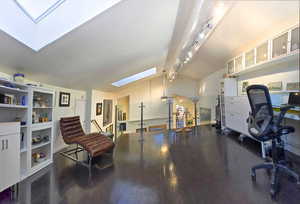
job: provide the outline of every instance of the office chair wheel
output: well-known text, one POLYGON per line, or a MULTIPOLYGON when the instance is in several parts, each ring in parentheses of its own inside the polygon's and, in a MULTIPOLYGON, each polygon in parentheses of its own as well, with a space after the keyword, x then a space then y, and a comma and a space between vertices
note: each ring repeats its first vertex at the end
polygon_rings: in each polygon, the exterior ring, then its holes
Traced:
POLYGON ((270 195, 272 200, 276 200, 276 192, 272 192, 272 191, 271 189, 270 195))
POLYGON ((271 195, 272 200, 275 200, 276 198, 276 196, 280 189, 280 185, 279 182, 276 186, 276 184, 271 184, 270 197, 271 195))
POLYGON ((251 178, 253 182, 256 182, 256 173, 252 172, 251 174, 251 178))
POLYGON ((272 200, 276 200, 276 196, 278 191, 278 189, 275 189, 277 188, 273 185, 271 185, 270 195, 272 200))
POLYGON ((300 181, 297 181, 296 185, 299 190, 300 188, 300 181))

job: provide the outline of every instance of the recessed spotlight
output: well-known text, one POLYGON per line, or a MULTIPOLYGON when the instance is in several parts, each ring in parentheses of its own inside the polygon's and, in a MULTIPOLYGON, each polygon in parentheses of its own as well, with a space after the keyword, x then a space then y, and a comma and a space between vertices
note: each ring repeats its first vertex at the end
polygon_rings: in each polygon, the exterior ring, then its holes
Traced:
POLYGON ((192 52, 190 50, 188 53, 188 57, 191 58, 192 58, 192 52))
POLYGON ((216 17, 218 19, 222 18, 223 14, 224 16, 225 10, 224 3, 222 4, 223 3, 219 3, 215 9, 214 12, 214 17, 216 17))
POLYGON ((199 38, 202 39, 204 39, 205 35, 203 32, 199 34, 199 38))

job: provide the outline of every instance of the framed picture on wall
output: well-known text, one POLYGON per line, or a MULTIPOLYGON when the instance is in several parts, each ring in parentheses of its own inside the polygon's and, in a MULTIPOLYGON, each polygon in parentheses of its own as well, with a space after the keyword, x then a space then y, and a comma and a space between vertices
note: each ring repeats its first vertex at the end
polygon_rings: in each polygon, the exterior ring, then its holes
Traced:
POLYGON ((62 107, 69 107, 70 105, 70 100, 71 94, 69 93, 64 92, 60 92, 59 97, 59 106, 62 107))
POLYGON ((102 115, 102 103, 96 103, 96 113, 97 117, 98 115, 102 115))

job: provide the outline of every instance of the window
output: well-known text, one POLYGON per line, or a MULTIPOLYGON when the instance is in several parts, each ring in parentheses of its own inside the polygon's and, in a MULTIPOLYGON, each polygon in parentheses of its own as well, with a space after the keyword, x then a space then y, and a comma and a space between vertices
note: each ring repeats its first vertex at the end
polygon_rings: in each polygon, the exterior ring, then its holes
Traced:
POLYGON ((156 74, 156 69, 155 67, 150 69, 149 69, 145 71, 128 77, 122 79, 116 82, 112 83, 113 86, 120 87, 133 82, 150 76, 156 74))
POLYGON ((25 13, 28 16, 36 23, 37 23, 52 12, 53 11, 66 0, 15 0, 15 1, 18 5, 25 13))

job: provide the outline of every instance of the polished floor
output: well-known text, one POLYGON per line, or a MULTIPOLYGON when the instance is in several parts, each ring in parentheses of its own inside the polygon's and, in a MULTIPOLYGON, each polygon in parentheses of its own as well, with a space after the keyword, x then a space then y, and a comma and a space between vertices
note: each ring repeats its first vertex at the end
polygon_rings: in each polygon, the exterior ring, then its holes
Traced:
POLYGON ((236 136, 227 136, 218 134, 215 129, 209 126, 202 126, 188 134, 174 134, 160 133, 146 134, 144 144, 139 143, 139 135, 122 136, 118 139, 114 155, 114 168, 102 170, 94 169, 90 177, 87 169, 74 163, 58 154, 54 156, 54 163, 46 169, 22 182, 20 189, 20 203, 45 204, 135 204, 248 204, 264 204, 273 203, 300 204, 300 190, 286 178, 281 178, 281 191, 276 201, 272 201, 269 195, 270 184, 268 174, 263 171, 257 173, 257 183, 253 184, 250 177, 250 167, 262 162, 255 144, 250 141, 241 144, 236 140, 236 136))

